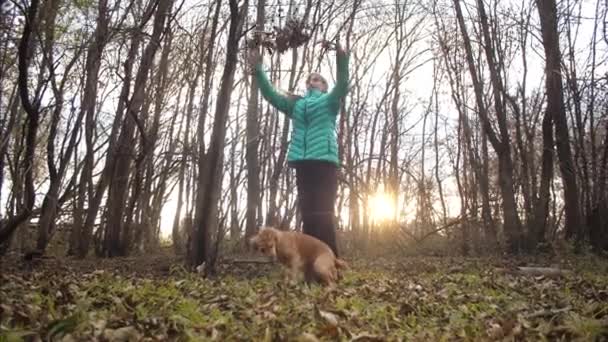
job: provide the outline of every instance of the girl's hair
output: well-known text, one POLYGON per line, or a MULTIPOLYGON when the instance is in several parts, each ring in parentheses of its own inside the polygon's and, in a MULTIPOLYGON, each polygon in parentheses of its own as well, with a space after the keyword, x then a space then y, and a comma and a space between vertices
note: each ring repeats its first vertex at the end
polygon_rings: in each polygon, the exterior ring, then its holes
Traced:
MULTIPOLYGON (((295 94, 291 92, 283 90, 284 89, 278 89, 279 93, 280 93, 288 98, 289 100, 296 101, 302 98, 304 97, 301 95, 295 94)), ((315 72, 311 72, 306 79, 306 84, 308 85, 312 76, 316 75, 320 77, 324 80, 326 79, 320 74, 315 72)), ((327 85, 327 81, 325 81, 326 83, 327 85)))
POLYGON ((309 83, 311 78, 315 75, 319 77, 324 81, 326 82, 324 83, 327 83, 326 79, 319 73, 315 72, 311 72, 308 76, 306 80, 307 85, 309 83))

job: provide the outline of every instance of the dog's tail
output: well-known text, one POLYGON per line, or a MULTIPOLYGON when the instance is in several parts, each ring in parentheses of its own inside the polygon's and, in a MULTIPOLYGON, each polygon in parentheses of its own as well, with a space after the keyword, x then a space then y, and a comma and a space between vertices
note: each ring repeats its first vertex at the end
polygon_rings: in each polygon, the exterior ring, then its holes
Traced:
POLYGON ((342 259, 336 258, 335 260, 335 264, 336 268, 341 269, 348 269, 349 267, 348 263, 342 259))

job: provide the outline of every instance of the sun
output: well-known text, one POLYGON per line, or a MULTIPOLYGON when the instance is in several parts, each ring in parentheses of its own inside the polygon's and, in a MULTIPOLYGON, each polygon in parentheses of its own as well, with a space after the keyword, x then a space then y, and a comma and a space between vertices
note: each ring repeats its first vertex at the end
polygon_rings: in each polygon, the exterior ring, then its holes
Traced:
POLYGON ((389 221, 395 219, 396 210, 395 205, 389 194, 383 191, 378 191, 370 197, 368 205, 368 209, 371 221, 376 223, 389 221))

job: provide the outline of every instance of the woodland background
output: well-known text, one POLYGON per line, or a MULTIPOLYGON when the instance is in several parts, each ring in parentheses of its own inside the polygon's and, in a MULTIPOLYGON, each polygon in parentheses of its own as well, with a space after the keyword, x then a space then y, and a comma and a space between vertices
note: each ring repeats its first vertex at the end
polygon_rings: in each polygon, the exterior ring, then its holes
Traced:
POLYGON ((261 98, 248 66, 246 39, 255 30, 271 30, 297 18, 313 28, 309 43, 281 54, 265 52, 265 65, 276 87, 299 93, 308 72, 321 70, 332 86, 335 76, 335 52, 321 50, 319 39, 338 40, 350 51, 350 90, 341 110, 338 133, 341 161, 337 219, 341 247, 352 253, 374 250, 387 253, 413 251, 467 254, 535 252, 562 242, 601 253, 608 249, 607 165, 608 161, 607 22, 608 4, 603 1, 555 0, 519 1, 400 0, 388 1, 344 0, 333 1, 259 0, 123 0, 109 1, 15 0, 1 2, 0 33, 0 247, 1 252, 49 251, 81 258, 93 254, 110 258, 154 250, 169 235, 176 253, 186 253, 189 265, 214 264, 219 252, 235 248, 261 224, 297 228, 295 174, 285 165, 290 122, 261 98))

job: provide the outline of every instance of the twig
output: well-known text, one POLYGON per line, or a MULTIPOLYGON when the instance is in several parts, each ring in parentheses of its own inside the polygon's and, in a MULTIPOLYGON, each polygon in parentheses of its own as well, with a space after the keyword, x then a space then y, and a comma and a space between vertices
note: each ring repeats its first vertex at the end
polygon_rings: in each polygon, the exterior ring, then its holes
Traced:
POLYGON ((567 312, 571 310, 572 309, 571 305, 566 307, 558 309, 550 309, 537 311, 525 316, 526 318, 531 319, 529 318, 549 317, 554 316, 558 314, 567 312))
POLYGON ((421 242, 427 238, 439 232, 447 229, 455 225, 459 224, 467 219, 467 217, 460 217, 448 223, 429 232, 419 238, 417 237, 412 233, 408 231, 406 227, 402 226, 401 227, 401 231, 415 240, 416 244, 421 242))
POLYGON ((227 259, 222 261, 225 263, 234 264, 269 264, 274 263, 270 260, 262 259, 227 259))
POLYGON ((519 275, 534 276, 557 277, 569 274, 571 273, 571 271, 557 268, 545 267, 518 267, 514 269, 498 268, 497 271, 502 273, 519 274, 519 275))

